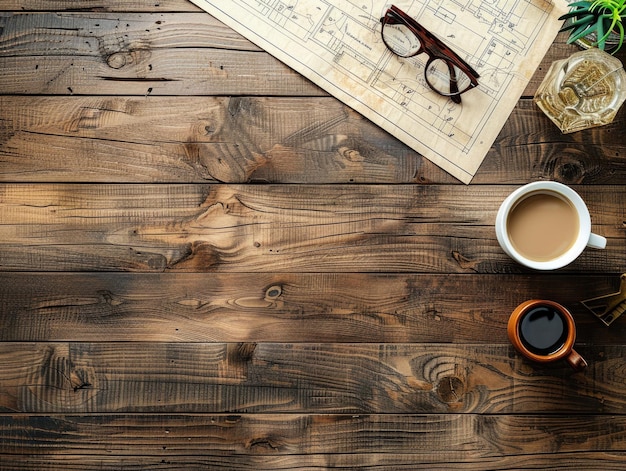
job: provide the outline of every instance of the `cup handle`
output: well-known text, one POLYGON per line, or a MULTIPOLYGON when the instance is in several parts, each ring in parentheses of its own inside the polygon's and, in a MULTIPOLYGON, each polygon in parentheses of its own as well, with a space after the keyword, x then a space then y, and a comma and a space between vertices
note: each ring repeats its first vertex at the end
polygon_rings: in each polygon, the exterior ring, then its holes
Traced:
POLYGON ((604 249, 606 246, 607 241, 606 238, 596 234, 592 233, 591 232, 589 239, 586 246, 599 249, 604 249))
POLYGON ((572 349, 566 360, 575 371, 581 371, 587 367, 588 365, 582 356, 572 349))

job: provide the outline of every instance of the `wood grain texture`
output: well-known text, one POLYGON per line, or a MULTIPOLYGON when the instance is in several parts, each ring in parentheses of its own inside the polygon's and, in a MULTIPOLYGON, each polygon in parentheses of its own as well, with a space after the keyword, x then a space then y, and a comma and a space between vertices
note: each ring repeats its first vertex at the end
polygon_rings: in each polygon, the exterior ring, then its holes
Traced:
MULTIPOLYGON (((475 187, 445 186, 371 186, 193 185, 43 185, 16 184, 0 186, 0 267, 6 270, 59 271, 76 270, 250 272, 373 272, 500 273, 525 271, 506 256, 497 243, 493 227, 498 207, 513 188, 508 186, 475 187)), ((603 186, 598 188, 577 188, 592 210, 594 230, 609 239, 606 250, 586 250, 567 270, 619 272, 623 266, 623 255, 626 251, 623 206, 625 187, 603 186)))
POLYGON ((66 415, 53 415, 45 417, 21 416, 0 416, 0 438, 15 454, 3 462, 13 470, 44 465, 48 469, 74 470, 76 462, 90 469, 202 469, 213 468, 275 470, 301 470, 342 468, 374 470, 414 470, 417 463, 428 462, 428 469, 449 469, 454 465, 470 470, 520 470, 573 469, 578 466, 591 467, 601 462, 605 470, 623 469, 626 423, 624 418, 592 415, 579 418, 557 415, 550 417, 507 415, 488 416, 449 414, 419 415, 382 415, 246 414, 181 416, 177 415, 130 415, 116 414, 102 417, 66 415), (577 431, 581 428, 587 429, 589 438, 584 444, 577 443, 577 431), (139 452, 132 462, 127 453, 129 446, 139 452), (81 448, 74 448, 76 438, 80 438, 81 448), (72 450, 69 455, 60 450, 72 450), (468 430, 477 431, 470 436, 468 430))
MULTIPOLYGON (((225 29, 220 25, 217 29, 207 24, 207 13, 183 14, 178 25, 170 25, 170 20, 159 14, 148 18, 132 16, 127 20, 112 16, 110 20, 105 17, 79 13, 62 15, 33 14, 5 15, 1 22, 4 54, 0 55, 0 89, 9 94, 100 94, 135 95, 327 95, 319 88, 271 56, 239 37, 235 37, 231 40, 215 33, 225 29), (59 44, 50 52, 50 43, 59 44), (178 30, 180 34, 172 34, 172 30, 178 30), (186 34, 187 28, 191 29, 191 35, 186 34)), ((168 18, 178 18, 173 13, 168 18)))
MULTIPOLYGON (((0 130, 0 182, 108 182, 131 183, 153 182, 300 183, 461 183, 349 108, 330 97, 98 97, 46 97, 0 96, 0 117, 4 123, 0 130)), ((611 125, 565 136, 529 101, 521 101, 514 110, 475 178, 474 183, 524 183, 530 180, 548 179, 570 184, 620 184, 626 180, 626 144, 620 131, 622 125, 619 119, 611 125)))
POLYGON ((205 182, 351 183, 364 181, 393 183, 432 180, 454 183, 454 179, 355 112, 331 98, 277 98, 153 97, 147 98, 103 97, 16 97, 0 97, 0 112, 5 124, 0 133, 0 157, 3 161, 0 180, 12 181, 205 182))
POLYGON ((498 413, 550 414, 587 413, 622 414, 626 413, 626 400, 622 392, 626 376, 623 360, 626 350, 622 345, 592 346, 581 345, 576 348, 590 364, 583 373, 575 373, 565 361, 545 366, 532 364, 517 356, 510 345, 399 344, 223 343, 135 343, 131 342, 71 343, 4 343, 0 345, 0 412, 44 414, 51 413, 218 413, 380 413, 393 414, 416 413, 498 413))
POLYGON ((201 12, 202 10, 197 7, 192 3, 186 0, 160 0, 156 1, 138 0, 118 0, 106 3, 99 0, 3 0, 0 4, 0 11, 4 10, 17 12, 24 11, 65 11, 74 12, 78 11, 99 12, 122 12, 126 13, 143 12, 161 12, 165 13, 178 12, 201 12))
POLYGON ((193 48, 183 49, 172 48, 168 49, 141 50, 128 52, 122 51, 106 57, 73 55, 43 56, 39 52, 27 57, 17 56, 0 56, 0 70, 7 71, 0 75, 0 87, 5 93, 18 94, 90 95, 99 94, 137 95, 141 96, 162 95, 324 95, 321 90, 267 54, 258 52, 238 51, 225 51, 193 48), (250 65, 254 66, 255 74, 250 74, 250 65), (17 74, 9 71, 22 71, 17 74))
POLYGON ((378 471, 429 470, 623 470, 626 457, 625 324, 620 318, 607 329, 580 304, 581 300, 617 291, 626 251, 624 109, 611 125, 563 136, 531 100, 549 65, 578 50, 557 36, 470 186, 465 186, 188 1, 0 0, 0 470, 299 470, 352 469, 378 471), (500 202, 515 187, 533 180, 556 180, 573 186, 590 205, 594 231, 609 238, 606 251, 587 250, 577 262, 556 273, 536 273, 512 263, 497 245, 492 225, 500 202), (578 327, 576 346, 590 366, 576 374, 564 362, 541 367, 521 359, 506 340, 506 322, 514 306, 529 298, 555 299, 571 309, 578 327))
MULTIPOLYGON (((13 56, 27 56, 33 53, 33 48, 47 47, 47 55, 65 56, 69 54, 99 56, 109 58, 112 66, 122 66, 121 60, 110 56, 121 51, 147 50, 155 48, 210 48, 262 52, 260 48, 236 32, 203 11, 192 13, 141 13, 129 12, 122 15, 98 11, 80 12, 65 12, 58 10, 53 12, 22 13, 6 12, 0 15, 0 23, 3 27, 2 44, 4 53, 13 56)), ((194 6, 190 1, 183 4, 194 6)))
POLYGON ((508 345, 506 326, 510 312, 525 299, 554 299, 568 308, 574 316, 578 327, 578 343, 600 345, 620 344, 626 336, 626 323, 616 322, 607 330, 579 301, 618 291, 619 275, 542 275, 440 275, 336 273, 219 274, 215 275, 180 273, 154 274, 98 273, 0 273, 0 340, 13 342, 79 340, 97 342, 104 338, 112 342, 138 341, 153 342, 322 342, 439 343, 508 345))

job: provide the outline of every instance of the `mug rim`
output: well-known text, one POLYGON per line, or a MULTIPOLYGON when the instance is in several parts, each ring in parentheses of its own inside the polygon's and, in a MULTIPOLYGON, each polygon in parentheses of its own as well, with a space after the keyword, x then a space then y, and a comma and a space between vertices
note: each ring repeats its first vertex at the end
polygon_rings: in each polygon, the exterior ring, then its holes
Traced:
POLYGON ((573 316, 568 309, 556 302, 548 300, 532 299, 522 303, 515 308, 509 318, 507 329, 509 339, 515 348, 524 356, 536 362, 543 363, 557 361, 566 358, 573 349, 576 338, 576 328, 573 316), (519 324, 524 315, 534 308, 542 305, 546 305, 552 307, 560 313, 566 322, 568 330, 567 337, 561 347, 556 351, 550 354, 544 355, 537 354, 527 349, 524 345, 519 334, 519 324))
POLYGON ((529 183, 518 188, 508 195, 506 199, 501 204, 496 217, 496 236, 501 246, 509 256, 525 266, 539 270, 551 270, 561 268, 574 261, 586 248, 591 232, 591 217, 585 202, 575 190, 568 186, 559 182, 549 181, 539 181, 529 183), (577 236, 571 247, 564 253, 553 259, 545 261, 539 261, 527 258, 517 251, 510 240, 507 229, 508 216, 516 204, 532 193, 543 191, 552 192, 564 198, 572 205, 578 217, 579 227, 577 236))

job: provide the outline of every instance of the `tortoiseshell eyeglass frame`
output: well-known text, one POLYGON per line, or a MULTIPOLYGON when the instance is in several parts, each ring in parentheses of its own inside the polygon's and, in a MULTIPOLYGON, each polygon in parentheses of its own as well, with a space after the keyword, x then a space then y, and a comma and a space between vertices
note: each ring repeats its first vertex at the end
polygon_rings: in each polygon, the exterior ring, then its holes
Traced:
POLYGON ((450 97, 450 99, 456 103, 461 103, 461 99, 460 95, 477 86, 480 75, 457 54, 410 16, 394 5, 392 5, 380 20, 382 24, 381 35, 384 43, 389 50, 400 57, 411 57, 425 52, 429 57, 425 69, 425 78, 426 82, 431 89, 440 95, 450 97), (386 24, 395 25, 402 24, 408 28, 420 41, 420 46, 418 50, 408 55, 402 55, 397 53, 392 46, 387 43, 383 32, 386 24), (450 93, 444 93, 433 86, 430 82, 426 73, 431 63, 438 59, 443 60, 448 66, 450 74, 450 93), (454 68, 456 67, 466 74, 470 81, 469 85, 463 90, 458 90, 456 74, 454 68))

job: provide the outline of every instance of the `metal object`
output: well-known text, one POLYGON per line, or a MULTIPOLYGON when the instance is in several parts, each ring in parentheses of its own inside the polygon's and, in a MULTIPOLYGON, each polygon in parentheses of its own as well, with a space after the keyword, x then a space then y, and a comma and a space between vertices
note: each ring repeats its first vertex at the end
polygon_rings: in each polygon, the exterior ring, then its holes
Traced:
POLYGON ((621 275, 620 291, 619 292, 582 301, 582 304, 607 326, 608 326, 617 319, 620 315, 626 311, 626 273, 621 275))

